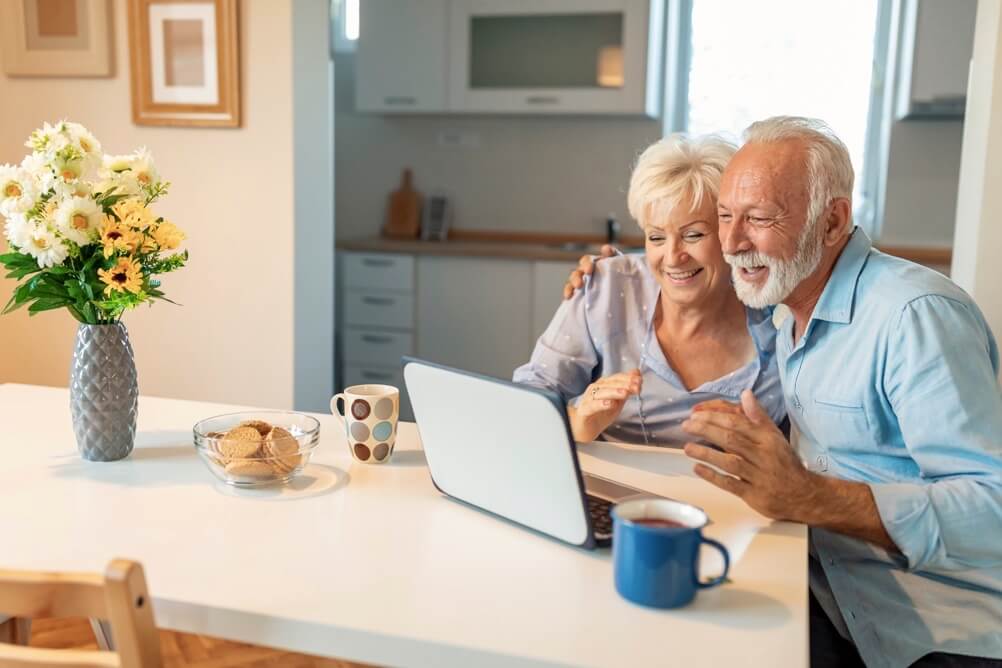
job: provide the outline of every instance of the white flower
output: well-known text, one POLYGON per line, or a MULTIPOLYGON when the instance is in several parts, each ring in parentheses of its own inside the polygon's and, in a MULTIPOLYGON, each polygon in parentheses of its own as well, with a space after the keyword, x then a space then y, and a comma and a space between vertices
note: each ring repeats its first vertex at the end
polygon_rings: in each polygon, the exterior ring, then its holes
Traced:
POLYGON ((131 168, 133 155, 116 155, 104 154, 102 164, 104 172, 119 172, 127 170, 131 168))
POLYGON ((105 193, 109 192, 114 188, 112 194, 119 195, 125 195, 131 197, 138 196, 140 192, 140 185, 135 176, 131 171, 126 170, 122 172, 109 172, 94 188, 94 192, 105 193))
POLYGON ((5 164, 0 166, 0 214, 6 216, 16 213, 24 213, 34 207, 39 196, 37 183, 32 174, 21 167, 5 164))
POLYGON ((101 145, 94 135, 87 130, 83 125, 72 122, 66 122, 64 124, 72 142, 79 148, 81 152, 87 156, 94 156, 100 158, 101 154, 101 145))
POLYGON ((4 232, 7 239, 10 244, 20 249, 27 244, 28 234, 35 228, 26 218, 23 214, 12 214, 7 216, 6 222, 4 228, 4 232))
POLYGON ((142 186, 148 186, 159 182, 159 176, 154 164, 152 154, 144 147, 135 152, 132 157, 130 168, 136 179, 142 186))
POLYGON ((91 243, 97 236, 104 217, 103 212, 94 200, 88 197, 71 197, 62 201, 58 206, 54 214, 55 225, 62 236, 81 246, 91 243))
POLYGON ((61 264, 68 255, 68 249, 64 242, 43 225, 37 225, 27 235, 26 243, 21 247, 22 251, 34 257, 41 268, 45 268, 61 264))
POLYGON ((70 139, 68 133, 64 132, 64 123, 58 123, 54 126, 46 122, 43 127, 34 131, 24 145, 32 149, 35 153, 44 156, 49 159, 53 158, 55 154, 63 149, 70 144, 70 139))

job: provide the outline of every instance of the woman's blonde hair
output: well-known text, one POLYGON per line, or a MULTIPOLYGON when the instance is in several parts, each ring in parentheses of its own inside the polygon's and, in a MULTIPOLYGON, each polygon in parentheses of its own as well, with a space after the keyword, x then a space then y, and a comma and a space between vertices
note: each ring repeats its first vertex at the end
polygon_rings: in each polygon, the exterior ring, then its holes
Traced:
POLYGON ((734 144, 717 135, 707 135, 699 137, 689 137, 683 134, 672 134, 647 147, 639 157, 632 172, 628 195, 628 206, 630 214, 642 227, 649 216, 668 211, 687 202, 692 210, 697 210, 707 196, 717 199, 722 172, 737 149, 734 144))

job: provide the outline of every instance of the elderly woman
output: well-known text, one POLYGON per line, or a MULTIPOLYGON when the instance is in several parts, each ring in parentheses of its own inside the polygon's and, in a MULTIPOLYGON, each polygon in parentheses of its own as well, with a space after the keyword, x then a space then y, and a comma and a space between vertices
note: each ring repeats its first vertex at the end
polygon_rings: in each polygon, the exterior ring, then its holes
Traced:
POLYGON ((785 410, 774 352, 776 332, 769 311, 746 308, 736 297, 717 236, 717 196, 721 174, 736 147, 715 136, 691 139, 675 134, 648 147, 639 158, 631 177, 628 198, 629 210, 645 234, 645 255, 623 255, 597 262, 584 287, 563 303, 538 341, 529 362, 513 372, 515 381, 556 391, 568 405, 568 414, 575 441, 603 439, 652 445, 679 446, 692 439, 680 427, 697 403, 718 399, 736 402, 744 389, 751 389, 776 423, 784 420, 785 410))

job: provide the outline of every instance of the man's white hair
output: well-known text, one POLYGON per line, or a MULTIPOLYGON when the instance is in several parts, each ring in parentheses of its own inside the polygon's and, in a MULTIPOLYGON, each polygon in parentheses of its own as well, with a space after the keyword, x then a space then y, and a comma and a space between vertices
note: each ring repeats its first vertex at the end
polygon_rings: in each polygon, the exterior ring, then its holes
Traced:
POLYGON ((851 200, 854 182, 854 172, 848 150, 845 145, 825 122, 818 119, 793 116, 775 116, 751 124, 744 132, 744 138, 747 143, 773 143, 791 140, 801 140, 806 146, 806 166, 809 182, 809 203, 807 215, 808 230, 815 225, 825 209, 835 198, 846 198, 851 200))
POLYGON ((643 227, 649 219, 665 215, 678 205, 686 203, 695 211, 708 196, 715 201, 718 195, 722 172, 737 149, 733 144, 716 135, 692 137, 677 133, 662 139, 647 147, 639 157, 632 173, 628 195, 628 206, 631 216, 643 227))

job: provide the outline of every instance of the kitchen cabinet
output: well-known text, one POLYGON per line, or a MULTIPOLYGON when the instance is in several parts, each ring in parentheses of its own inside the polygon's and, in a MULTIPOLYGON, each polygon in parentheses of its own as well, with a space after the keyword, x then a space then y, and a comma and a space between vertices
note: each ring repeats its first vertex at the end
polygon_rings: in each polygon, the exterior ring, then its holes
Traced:
POLYGON ((356 59, 356 109, 363 112, 410 113, 619 114, 659 117, 662 92, 665 15, 665 0, 424 0, 415 3, 396 0, 365 0, 361 3, 360 28, 356 59))
POLYGON ((502 113, 640 114, 656 117, 659 112, 664 13, 662 0, 451 0, 449 24, 449 107, 455 111, 502 113))
POLYGON ((339 322, 338 388, 365 383, 391 384, 401 389, 403 419, 413 419, 402 376, 401 356, 413 355, 442 364, 509 380, 515 368, 528 361, 535 343, 560 304, 563 284, 576 265, 573 261, 545 261, 521 258, 454 257, 393 253, 342 251, 339 255, 339 322))
POLYGON ((338 303, 342 306, 338 322, 345 323, 338 336, 340 352, 337 369, 340 373, 338 390, 356 384, 386 384, 401 388, 401 419, 410 420, 413 416, 404 387, 400 363, 401 356, 414 354, 414 293, 415 257, 403 254, 363 253, 342 253, 338 263, 341 288, 338 303))
POLYGON ((448 0, 423 0, 419 2, 395 0, 363 0, 360 4, 360 30, 356 58, 356 107, 359 111, 378 112, 441 112, 447 109, 447 42, 448 0))
POLYGON ((557 261, 535 261, 533 266, 532 319, 532 345, 545 330, 551 321, 562 300, 563 287, 572 271, 577 267, 576 263, 557 261))
POLYGON ((417 349, 419 357, 500 378, 510 378, 513 370, 527 360, 531 349, 531 313, 532 275, 529 261, 499 259, 422 256, 417 259, 417 349))

